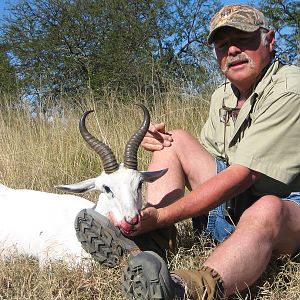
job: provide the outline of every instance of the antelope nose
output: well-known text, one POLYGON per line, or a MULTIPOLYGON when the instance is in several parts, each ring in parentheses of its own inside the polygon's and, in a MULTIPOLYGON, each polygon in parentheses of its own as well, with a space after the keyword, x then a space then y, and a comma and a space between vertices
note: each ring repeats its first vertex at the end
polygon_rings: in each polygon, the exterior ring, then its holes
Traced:
POLYGON ((131 225, 135 225, 139 223, 140 219, 140 215, 138 213, 137 215, 130 219, 129 218, 125 218, 125 221, 131 225))
POLYGON ((137 215, 132 218, 123 217, 125 218, 120 222, 119 222, 117 226, 120 228, 123 233, 128 234, 129 234, 135 231, 134 226, 138 224, 140 221, 140 217, 141 216, 137 215))

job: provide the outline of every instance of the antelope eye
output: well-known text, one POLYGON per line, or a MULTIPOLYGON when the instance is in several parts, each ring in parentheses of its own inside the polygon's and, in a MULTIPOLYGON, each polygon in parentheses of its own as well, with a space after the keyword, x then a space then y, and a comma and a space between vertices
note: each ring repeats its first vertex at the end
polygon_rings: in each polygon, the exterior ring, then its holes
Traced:
POLYGON ((104 185, 103 187, 106 193, 111 193, 112 191, 111 190, 108 186, 104 185))

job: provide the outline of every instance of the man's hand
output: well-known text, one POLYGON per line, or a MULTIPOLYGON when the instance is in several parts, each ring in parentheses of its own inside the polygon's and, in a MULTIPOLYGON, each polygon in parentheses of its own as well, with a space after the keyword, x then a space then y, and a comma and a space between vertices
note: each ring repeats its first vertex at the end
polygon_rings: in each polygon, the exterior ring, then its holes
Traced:
POLYGON ((109 221, 121 230, 124 235, 129 236, 135 236, 139 235, 143 233, 149 232, 161 227, 162 227, 160 223, 160 215, 161 209, 156 209, 156 208, 151 206, 151 207, 144 208, 141 212, 139 221, 138 223, 134 225, 130 225, 129 223, 126 223, 126 226, 122 226, 124 221, 122 221, 118 223, 114 217, 112 213, 109 213, 107 217, 108 217, 109 221))
POLYGON ((159 222, 160 222, 160 210, 153 207, 147 207, 141 211, 140 220, 140 222, 133 227, 133 231, 125 235, 131 236, 135 236, 140 235, 140 234, 149 232, 161 227, 159 222))
POLYGON ((168 147, 172 145, 173 140, 171 134, 165 131, 165 123, 161 122, 163 123, 155 124, 150 124, 148 131, 141 143, 141 145, 145 150, 152 151, 157 151, 161 150, 165 147, 168 147))

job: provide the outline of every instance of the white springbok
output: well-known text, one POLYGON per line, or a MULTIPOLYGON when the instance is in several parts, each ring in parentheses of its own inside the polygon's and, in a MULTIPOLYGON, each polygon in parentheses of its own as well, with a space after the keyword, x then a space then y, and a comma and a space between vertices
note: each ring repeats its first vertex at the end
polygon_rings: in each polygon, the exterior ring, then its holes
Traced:
POLYGON ((79 128, 82 136, 89 146, 98 153, 102 161, 104 170, 98 177, 86 180, 75 184, 58 186, 57 188, 66 191, 80 193, 90 190, 97 190, 101 193, 96 204, 79 196, 58 194, 24 189, 12 189, 0 184, 0 206, 1 210, 0 225, 0 247, 2 259, 22 254, 36 257, 41 265, 47 264, 54 261, 61 260, 70 265, 78 264, 90 256, 82 247, 76 236, 74 225, 75 218, 82 209, 92 209, 104 216, 112 214, 119 227, 125 232, 134 224, 139 223, 139 215, 142 207, 141 182, 152 182, 164 175, 167 170, 163 170, 151 172, 142 172, 137 170, 137 150, 149 127, 150 117, 148 110, 144 105, 138 104, 144 110, 144 121, 138 130, 129 140, 125 148, 124 163, 118 164, 112 151, 108 146, 91 135, 87 130, 85 124, 86 117, 91 111, 85 112, 79 121, 79 128))

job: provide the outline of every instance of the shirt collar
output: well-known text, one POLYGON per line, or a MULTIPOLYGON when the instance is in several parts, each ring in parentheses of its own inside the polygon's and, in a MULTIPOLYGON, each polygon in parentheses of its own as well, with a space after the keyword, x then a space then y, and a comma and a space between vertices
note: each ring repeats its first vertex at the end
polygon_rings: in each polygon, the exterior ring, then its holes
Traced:
MULTIPOLYGON (((268 66, 266 72, 255 87, 252 93, 249 97, 248 99, 252 99, 260 96, 272 79, 272 76, 277 72, 280 67, 280 61, 276 60, 269 65, 268 66), (257 95, 254 98, 253 95, 257 95)), ((224 101, 226 106, 232 108, 236 106, 238 95, 238 91, 235 87, 235 86, 228 82, 227 84, 225 81, 224 94, 224 101)), ((251 105, 253 104, 252 102, 251 105)))

